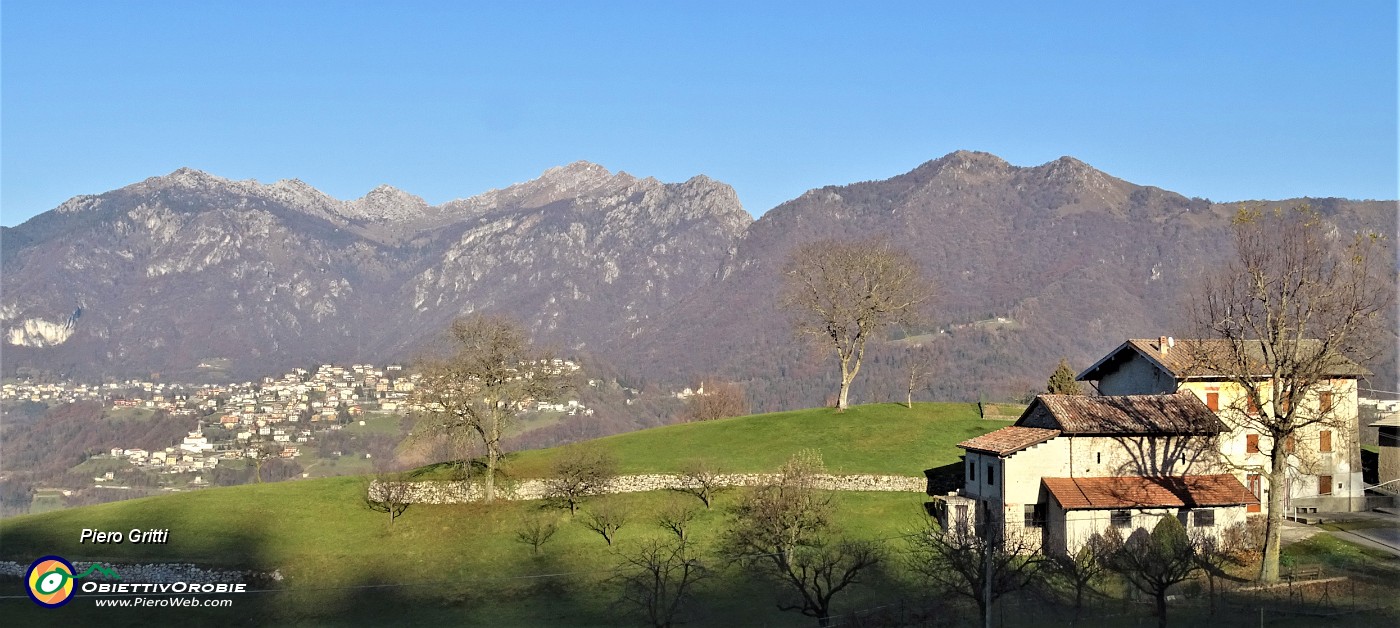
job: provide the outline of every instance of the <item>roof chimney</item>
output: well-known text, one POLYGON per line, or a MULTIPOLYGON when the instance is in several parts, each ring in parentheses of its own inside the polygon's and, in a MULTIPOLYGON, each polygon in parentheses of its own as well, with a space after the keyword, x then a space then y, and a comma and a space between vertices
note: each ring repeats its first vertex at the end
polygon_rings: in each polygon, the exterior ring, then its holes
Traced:
POLYGON ((1166 355, 1169 350, 1169 343, 1168 345, 1169 338, 1166 336, 1159 336, 1159 341, 1158 345, 1159 351, 1161 355, 1166 355))

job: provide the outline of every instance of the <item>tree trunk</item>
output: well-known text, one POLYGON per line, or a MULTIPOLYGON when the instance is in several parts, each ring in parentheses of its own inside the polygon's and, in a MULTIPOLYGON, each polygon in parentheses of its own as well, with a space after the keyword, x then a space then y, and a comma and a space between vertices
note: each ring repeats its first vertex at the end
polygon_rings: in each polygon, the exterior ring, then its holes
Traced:
POLYGON ((843 360, 841 363, 840 386, 837 406, 838 410, 843 411, 847 409, 848 405, 848 395, 850 384, 853 378, 853 374, 851 373, 847 362, 843 360))
POLYGON ((1156 611, 1158 619, 1158 628, 1167 628, 1167 617, 1166 594, 1165 589, 1160 589, 1155 593, 1156 603, 1156 611))
POLYGON ((1266 527, 1265 542, 1258 580, 1267 583, 1277 582, 1280 577, 1279 569, 1281 542, 1281 532, 1283 520, 1283 500, 1285 493, 1287 479, 1286 475, 1287 463, 1284 448, 1285 438, 1274 438, 1269 476, 1269 493, 1266 514, 1266 527))
POLYGON ((489 436, 486 443, 487 463, 486 467, 484 487, 485 494, 484 499, 485 503, 493 503, 495 495, 494 481, 499 460, 500 426, 500 420, 493 409, 491 420, 492 422, 488 432, 489 436))

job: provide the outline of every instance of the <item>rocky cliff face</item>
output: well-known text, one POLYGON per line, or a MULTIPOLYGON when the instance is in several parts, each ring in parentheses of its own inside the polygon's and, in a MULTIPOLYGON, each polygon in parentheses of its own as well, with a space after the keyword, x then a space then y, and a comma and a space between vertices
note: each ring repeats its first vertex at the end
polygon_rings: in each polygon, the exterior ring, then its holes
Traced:
POLYGON ((548 340, 581 348, 609 341, 631 322, 653 316, 713 275, 724 255, 751 220, 729 187, 702 177, 678 184, 666 184, 580 163, 550 170, 540 179, 435 207, 406 192, 382 185, 356 201, 337 201, 299 181, 231 181, 186 168, 104 194, 79 197, 2 234, 4 258, 0 320, 6 344, 5 368, 31 367, 78 374, 185 374, 216 368, 244 377, 307 361, 400 358, 459 314, 481 310, 504 311, 524 320, 548 340))

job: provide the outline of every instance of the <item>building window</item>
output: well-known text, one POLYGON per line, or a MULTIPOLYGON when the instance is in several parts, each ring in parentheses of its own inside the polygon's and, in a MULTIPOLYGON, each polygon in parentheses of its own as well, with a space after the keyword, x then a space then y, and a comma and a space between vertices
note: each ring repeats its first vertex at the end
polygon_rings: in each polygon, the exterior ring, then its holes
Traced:
POLYGON ((1259 412, 1259 407, 1256 398, 1253 394, 1247 393, 1247 412, 1252 415, 1257 415, 1259 412))
POLYGON ((967 476, 968 481, 972 482, 976 481, 976 463, 971 459, 967 459, 967 476))
MULTIPOLYGON (((1262 495, 1261 489, 1262 485, 1261 476, 1257 474, 1247 474, 1247 485, 1250 492, 1254 495, 1256 499, 1260 499, 1262 495)), ((1247 508, 1247 512, 1261 512, 1261 504, 1249 504, 1247 508)))
POLYGON ((1096 452, 1096 464, 1101 464, 1101 452, 1096 452))
POLYGON ((1111 512, 1111 526, 1118 528, 1127 528, 1131 526, 1132 522, 1132 516, 1130 511, 1126 510, 1115 510, 1111 512))
POLYGON ((994 485, 995 482, 994 467, 993 465, 989 463, 986 470, 987 482, 988 485, 994 485))
POLYGON ((1211 411, 1218 412, 1219 410, 1219 392, 1206 392, 1206 404, 1211 411))
POLYGON ((1319 394, 1319 403, 1320 411, 1324 413, 1329 412, 1333 406, 1333 396, 1331 391, 1321 391, 1319 394))
POLYGON ((1286 436, 1285 442, 1285 450, 1288 454, 1294 452, 1295 446, 1295 435, 1291 433, 1286 436))
POLYGON ((1322 430, 1319 434, 1319 451, 1325 453, 1330 453, 1332 450, 1331 438, 1332 434, 1330 430, 1322 430))
POLYGON ((1215 525, 1214 510, 1212 509, 1193 510, 1194 523, 1195 527, 1211 527, 1215 525))
POLYGON ((1029 528, 1043 528, 1046 524, 1046 504, 1028 504, 1024 506, 1024 527, 1029 528))
POLYGON ((1332 495, 1332 476, 1328 475, 1324 475, 1322 476, 1318 476, 1318 495, 1332 495))
POLYGON ((1246 453, 1259 453, 1259 435, 1255 434, 1248 434, 1246 437, 1246 453))

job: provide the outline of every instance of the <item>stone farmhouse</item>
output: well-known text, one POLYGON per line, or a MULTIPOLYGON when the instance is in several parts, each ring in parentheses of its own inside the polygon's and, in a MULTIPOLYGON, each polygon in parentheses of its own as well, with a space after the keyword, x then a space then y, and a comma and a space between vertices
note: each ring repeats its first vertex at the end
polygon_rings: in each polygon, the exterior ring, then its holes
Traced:
MULTIPOLYGON (((1039 395, 1013 425, 958 444, 965 450, 963 489, 935 500, 935 512, 943 526, 974 525, 985 534, 1020 538, 1050 554, 1074 553, 1095 533, 1110 528, 1151 528, 1159 516, 1176 516, 1192 533, 1218 535, 1260 510, 1267 491, 1268 435, 1251 431, 1240 413, 1255 412, 1242 388, 1197 365, 1198 351, 1211 350, 1210 341, 1161 339, 1127 341, 1077 376, 1080 381, 1097 381, 1098 396, 1039 395)), ((1365 507, 1359 451, 1357 378, 1368 373, 1354 362, 1339 359, 1308 398, 1306 410, 1329 418, 1300 432, 1286 447, 1290 464, 1285 507, 1295 510, 1351 510, 1365 507)))
POLYGON ((1018 537, 1050 554, 1074 554, 1092 535, 1113 526, 1126 529, 1151 528, 1158 516, 1177 516, 1190 530, 1215 535, 1246 518, 1246 510, 1260 503, 1235 476, 1227 473, 1216 443, 1228 429, 1206 405, 1188 391, 1176 394, 1111 396, 1039 395, 1014 425, 959 443, 964 450, 964 490, 941 499, 940 519, 944 525, 975 525, 1005 538, 1018 537))
MULTIPOLYGON (((1269 493, 1266 455, 1272 444, 1270 436, 1252 430, 1242 417, 1260 412, 1241 387, 1201 364, 1203 354, 1224 349, 1218 340, 1175 340, 1164 337, 1154 340, 1130 339, 1077 376, 1080 381, 1096 381, 1099 392, 1105 395, 1176 393, 1183 390, 1196 394, 1230 429, 1220 440, 1221 451, 1233 474, 1242 479, 1254 494, 1262 499, 1269 493)), ((1285 507, 1290 511, 1351 511, 1365 508, 1358 415, 1358 379, 1371 373, 1352 361, 1338 357, 1328 368, 1329 379, 1316 386, 1298 412, 1325 417, 1325 421, 1303 428, 1285 448, 1289 453, 1289 482, 1285 488, 1285 507)), ((1258 374, 1260 383, 1271 379, 1266 371, 1258 374)), ((1312 343, 1303 343, 1304 352, 1312 343)))

